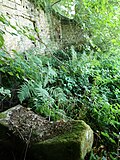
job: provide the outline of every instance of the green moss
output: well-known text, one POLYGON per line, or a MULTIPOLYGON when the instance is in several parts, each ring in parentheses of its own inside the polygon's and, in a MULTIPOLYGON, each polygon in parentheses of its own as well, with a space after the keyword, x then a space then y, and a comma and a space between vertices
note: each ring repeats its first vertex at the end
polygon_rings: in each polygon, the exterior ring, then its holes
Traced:
POLYGON ((7 114, 3 113, 0 113, 0 124, 7 127, 8 125, 6 121, 4 120, 7 118, 7 114))
POLYGON ((80 158, 79 149, 80 151, 79 145, 80 144, 73 141, 69 141, 71 142, 64 142, 60 143, 62 142, 51 144, 42 144, 42 143, 38 145, 35 145, 33 150, 32 148, 32 153, 34 153, 33 158, 35 160, 39 160, 41 156, 43 160, 74 160, 72 159, 77 160, 80 158))
POLYGON ((85 127, 86 124, 82 121, 78 121, 80 120, 76 121, 72 121, 71 124, 71 129, 65 133, 61 135, 55 137, 51 139, 49 139, 45 141, 41 142, 43 143, 47 144, 45 143, 52 143, 50 142, 54 143, 64 141, 69 141, 75 139, 73 140, 81 141, 81 137, 80 139, 81 135, 80 134, 82 133, 83 134, 83 131, 86 130, 86 125, 85 127), (80 133, 81 130, 82 132, 80 133))
POLYGON ((86 130, 87 125, 82 121, 75 121, 71 122, 72 129, 61 135, 55 137, 51 139, 45 140, 45 141, 34 144, 31 148, 31 152, 33 153, 33 157, 31 157, 35 160, 43 159, 48 160, 83 160, 84 158, 80 145, 81 147, 82 143, 82 135, 84 135, 84 130, 86 130))
POLYGON ((6 118, 6 114, 4 113, 0 113, 0 119, 6 118))

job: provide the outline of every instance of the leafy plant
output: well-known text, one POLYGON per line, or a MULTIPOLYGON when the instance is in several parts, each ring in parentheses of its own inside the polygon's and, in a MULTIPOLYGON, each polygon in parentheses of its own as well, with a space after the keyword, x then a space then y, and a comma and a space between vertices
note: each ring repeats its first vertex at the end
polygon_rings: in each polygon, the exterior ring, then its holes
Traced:
POLYGON ((3 105, 3 101, 7 100, 11 98, 11 91, 8 89, 6 89, 2 87, 0 89, 0 104, 1 108, 0 106, 0 111, 2 111, 4 106, 3 105))
MULTIPOLYGON (((84 119, 92 127, 95 132, 99 132, 99 137, 103 137, 101 144, 106 143, 105 147, 108 152, 110 149, 108 146, 112 145, 111 149, 116 153, 117 149, 117 136, 119 131, 119 127, 120 123, 119 124, 120 108, 119 103, 120 103, 119 99, 120 93, 119 95, 120 87, 119 89, 120 83, 120 73, 119 71, 120 67, 119 50, 111 50, 111 52, 105 54, 101 53, 85 52, 77 54, 73 49, 71 49, 69 58, 64 58, 63 65, 56 64, 56 69, 59 70, 56 84, 60 86, 63 90, 68 100, 64 106, 66 113, 70 116, 75 119, 84 119)), ((62 58, 59 56, 58 54, 58 58, 62 58)), ((115 153, 114 156, 115 158, 115 153)))
POLYGON ((4 44, 4 39, 2 33, 0 33, 0 47, 1 49, 4 44))
MULTIPOLYGON (((87 40, 82 51, 76 52, 73 46, 71 46, 70 50, 65 51, 65 50, 56 51, 50 55, 38 55, 39 51, 29 50, 28 52, 20 53, 14 50, 14 57, 11 57, 9 53, 3 48, 4 44, 3 31, 0 32, 0 76, 1 83, 0 94, 1 102, 5 101, 8 97, 10 103, 16 104, 20 103, 25 104, 36 112, 52 120, 72 118, 75 119, 82 119, 88 123, 94 131, 95 135, 95 143, 89 159, 117 159, 118 137, 120 122, 120 59, 119 34, 119 24, 120 22, 118 18, 119 12, 119 8, 117 7, 118 1, 97 1, 93 1, 83 0, 82 2, 69 0, 68 2, 64 1, 56 4, 54 0, 50 1, 33 0, 34 3, 43 7, 51 7, 58 11, 61 7, 60 13, 70 18, 74 18, 84 31, 87 40), (75 15, 68 15, 70 11, 69 10, 74 2, 74 6, 75 15)), ((6 20, 4 16, 0 16, 0 22, 11 27, 17 31, 17 29, 6 20)), ((26 28, 21 28, 20 33, 25 35, 31 40, 35 41, 34 35, 26 35, 26 28)))
POLYGON ((2 86, 0 89, 0 94, 4 96, 6 95, 7 96, 11 97, 10 90, 6 89, 5 90, 2 86))
MULTIPOLYGON (((120 107, 119 102, 120 104, 120 68, 119 49, 117 50, 112 49, 109 53, 104 54, 101 52, 85 52, 77 53, 72 46, 71 49, 65 53, 65 51, 58 51, 51 57, 48 55, 40 55, 36 53, 31 51, 23 53, 17 53, 16 51, 13 59, 8 53, 4 52, 0 52, 1 56, 0 70, 2 77, 2 86, 12 91, 16 90, 18 94, 19 101, 24 104, 25 103, 30 107, 36 112, 44 116, 54 120, 59 119, 66 119, 69 117, 75 119, 82 119, 86 121, 92 128, 97 136, 100 137, 99 141, 100 142, 96 141, 96 147, 100 148, 100 145, 104 145, 104 151, 106 152, 111 151, 112 157, 115 157, 115 154, 112 154, 112 152, 116 153, 117 143, 117 137, 119 130, 118 130, 120 123, 119 124, 120 107), (110 148, 106 146, 112 146, 110 148)), ((13 92, 12 95, 13 98, 13 92)))

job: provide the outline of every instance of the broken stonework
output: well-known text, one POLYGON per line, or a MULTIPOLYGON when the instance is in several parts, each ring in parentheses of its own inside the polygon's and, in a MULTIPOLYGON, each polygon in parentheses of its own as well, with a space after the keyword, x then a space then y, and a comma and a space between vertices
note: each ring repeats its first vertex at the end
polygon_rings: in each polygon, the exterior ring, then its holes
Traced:
POLYGON ((6 127, 10 133, 12 134, 16 137, 19 137, 19 139, 31 147, 28 151, 28 157, 30 154, 30 159, 39 160, 41 156, 43 160, 62 160, 60 159, 67 160, 83 160, 86 154, 91 150, 93 142, 93 132, 89 126, 83 121, 82 120, 74 121, 76 120, 64 121, 60 121, 54 122, 48 121, 42 117, 25 108, 20 105, 18 105, 4 112, 0 113, 0 137, 1 141, 3 138, 3 143, 4 145, 4 140, 6 136, 5 131, 6 127))

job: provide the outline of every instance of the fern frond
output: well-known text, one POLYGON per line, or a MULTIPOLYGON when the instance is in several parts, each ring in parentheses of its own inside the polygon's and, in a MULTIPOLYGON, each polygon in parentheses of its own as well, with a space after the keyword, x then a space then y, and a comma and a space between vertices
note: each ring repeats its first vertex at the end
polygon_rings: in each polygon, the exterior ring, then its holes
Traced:
POLYGON ((77 54, 74 48, 74 46, 71 46, 71 50, 72 58, 72 62, 76 61, 77 59, 77 54))
POLYGON ((36 85, 34 81, 30 81, 26 80, 26 82, 22 85, 21 86, 21 87, 18 92, 18 97, 21 103, 27 98, 34 96, 35 93, 34 92, 35 90, 34 89, 36 85))
POLYGON ((21 87, 19 91, 18 92, 18 97, 21 103, 27 98, 30 97, 30 89, 28 84, 26 83, 24 83, 21 87))
POLYGON ((43 89, 41 84, 37 85, 37 87, 35 89, 38 96, 39 97, 43 97, 44 98, 49 97, 49 94, 46 89, 43 89))
POLYGON ((47 105, 52 105, 54 103, 54 99, 52 98, 47 90, 48 89, 44 89, 41 84, 41 83, 37 85, 35 89, 36 95, 36 96, 38 99, 44 101, 42 102, 49 104, 47 105))

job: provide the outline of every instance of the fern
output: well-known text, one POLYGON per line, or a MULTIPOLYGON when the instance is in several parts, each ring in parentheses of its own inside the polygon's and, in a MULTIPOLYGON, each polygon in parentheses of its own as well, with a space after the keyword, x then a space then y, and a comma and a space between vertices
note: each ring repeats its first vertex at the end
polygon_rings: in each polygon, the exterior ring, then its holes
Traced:
POLYGON ((57 77, 57 74, 50 65, 51 64, 47 63, 48 68, 47 66, 46 70, 46 74, 45 78, 43 82, 43 86, 46 87, 48 83, 53 83, 54 81, 54 77, 57 77))
POLYGON ((22 86, 21 84, 21 88, 20 88, 18 93, 18 97, 21 103, 27 98, 29 98, 29 102, 30 101, 32 100, 33 104, 32 102, 33 106, 31 106, 37 110, 38 111, 39 109, 39 113, 43 114, 43 112, 45 116, 49 115, 47 114, 51 112, 52 105, 54 104, 54 99, 50 96, 48 91, 42 87, 42 83, 40 82, 38 85, 35 81, 29 80, 30 81, 26 80, 26 81, 22 86))
POLYGON ((74 51, 74 46, 71 46, 71 49, 72 61, 73 62, 77 60, 77 54, 75 50, 74 51))
POLYGON ((29 87, 25 82, 21 87, 19 91, 18 92, 18 97, 21 103, 27 98, 30 97, 30 88, 29 87))
POLYGON ((27 98, 28 98, 32 97, 35 93, 34 94, 34 89, 35 85, 34 81, 29 81, 25 80, 27 81, 22 85, 21 86, 21 87, 18 92, 18 97, 21 103, 27 98))
POLYGON ((33 106, 31 107, 35 108, 36 111, 45 116, 48 117, 48 116, 55 120, 56 119, 64 119, 62 118, 66 119, 66 115, 64 111, 58 107, 56 109, 55 100, 58 99, 59 99, 59 103, 64 101, 65 96, 62 91, 62 89, 58 87, 59 88, 54 89, 54 93, 55 95, 53 99, 52 91, 50 94, 48 89, 47 91, 47 88, 43 88, 41 81, 38 85, 35 81, 27 80, 26 81, 21 87, 18 93, 18 97, 21 103, 27 98, 29 98, 29 100, 32 100, 33 104, 32 102, 33 106))
POLYGON ((59 87, 55 88, 54 87, 50 89, 50 92, 52 96, 53 96, 55 101, 56 101, 59 109, 60 106, 60 109, 63 105, 64 107, 67 102, 67 99, 65 93, 64 93, 62 88, 59 87))

